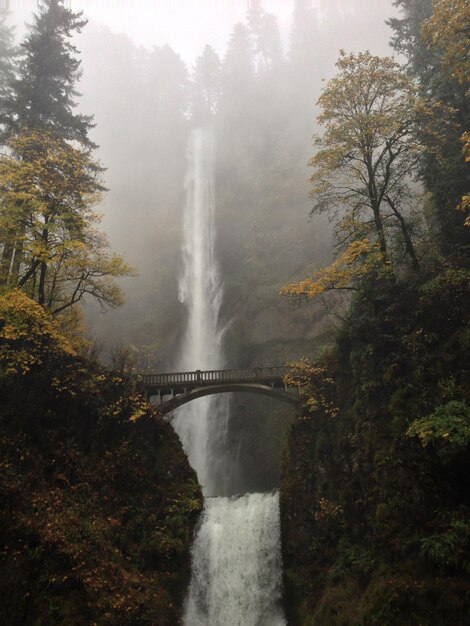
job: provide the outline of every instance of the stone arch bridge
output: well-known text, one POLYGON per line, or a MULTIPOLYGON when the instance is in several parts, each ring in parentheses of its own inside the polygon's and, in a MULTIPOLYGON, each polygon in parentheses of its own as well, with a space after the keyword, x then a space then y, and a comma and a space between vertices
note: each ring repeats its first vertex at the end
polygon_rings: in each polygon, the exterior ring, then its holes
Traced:
POLYGON ((144 381, 147 398, 152 400, 160 414, 164 415, 195 399, 215 394, 237 392, 254 393, 266 395, 300 408, 301 404, 300 391, 297 385, 291 387, 285 382, 284 378, 292 369, 284 367, 262 367, 247 369, 213 370, 157 374, 144 376, 144 381))

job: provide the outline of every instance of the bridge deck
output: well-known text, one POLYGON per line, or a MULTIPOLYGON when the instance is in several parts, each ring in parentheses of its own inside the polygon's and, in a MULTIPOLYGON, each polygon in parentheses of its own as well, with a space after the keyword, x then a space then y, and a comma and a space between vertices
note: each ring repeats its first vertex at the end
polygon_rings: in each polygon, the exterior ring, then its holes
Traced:
POLYGON ((280 381, 292 369, 285 367, 258 367, 260 368, 242 369, 214 370, 199 370, 188 372, 180 372, 148 375, 144 378, 146 386, 154 388, 174 386, 181 387, 186 385, 192 387, 196 385, 205 384, 223 383, 276 381, 280 381))

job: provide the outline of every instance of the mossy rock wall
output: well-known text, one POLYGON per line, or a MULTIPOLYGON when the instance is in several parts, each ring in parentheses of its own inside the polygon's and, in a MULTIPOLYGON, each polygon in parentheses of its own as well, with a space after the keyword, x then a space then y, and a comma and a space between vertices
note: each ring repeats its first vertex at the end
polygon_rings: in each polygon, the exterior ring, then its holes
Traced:
POLYGON ((470 402, 468 359, 468 272, 446 270, 411 287, 397 287, 381 304, 380 312, 374 311, 363 301, 355 302, 328 363, 334 380, 337 415, 331 416, 318 411, 297 419, 290 429, 282 468, 281 517, 287 612, 290 626, 465 626, 470 610, 470 450, 467 419, 470 402))

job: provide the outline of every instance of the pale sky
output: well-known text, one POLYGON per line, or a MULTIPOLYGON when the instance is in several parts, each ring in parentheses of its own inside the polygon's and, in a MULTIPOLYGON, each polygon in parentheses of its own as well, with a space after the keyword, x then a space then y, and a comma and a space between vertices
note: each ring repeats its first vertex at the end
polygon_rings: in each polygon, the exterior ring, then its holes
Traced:
MULTIPOLYGON (((222 55, 226 47, 229 34, 236 22, 243 21, 251 0, 65 0, 73 10, 83 10, 87 18, 99 23, 104 24, 114 32, 125 33, 138 45, 149 47, 169 44, 188 63, 192 63, 195 57, 200 54, 205 44, 210 44, 222 55)), ((362 11, 366 12, 375 7, 387 8, 392 6, 392 0, 306 0, 317 10, 320 18, 326 19, 329 13, 346 15, 352 12, 362 11)), ((13 20, 17 27, 17 36, 22 37, 24 21, 31 21, 31 14, 41 0, 0 0, 0 7, 8 1, 13 20)), ((284 40, 287 36, 295 0, 262 0, 264 10, 277 14, 284 40)))

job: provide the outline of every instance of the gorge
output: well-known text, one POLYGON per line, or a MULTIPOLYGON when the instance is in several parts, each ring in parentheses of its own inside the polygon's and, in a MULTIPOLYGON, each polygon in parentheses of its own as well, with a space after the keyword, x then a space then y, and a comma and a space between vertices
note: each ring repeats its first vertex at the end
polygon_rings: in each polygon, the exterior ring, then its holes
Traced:
POLYGON ((467 626, 470 609, 470 334, 468 308, 470 297, 470 68, 468 43, 470 8, 468 0, 206 0, 114 2, 29 0, 0 2, 0 612, 0 626, 467 626))

